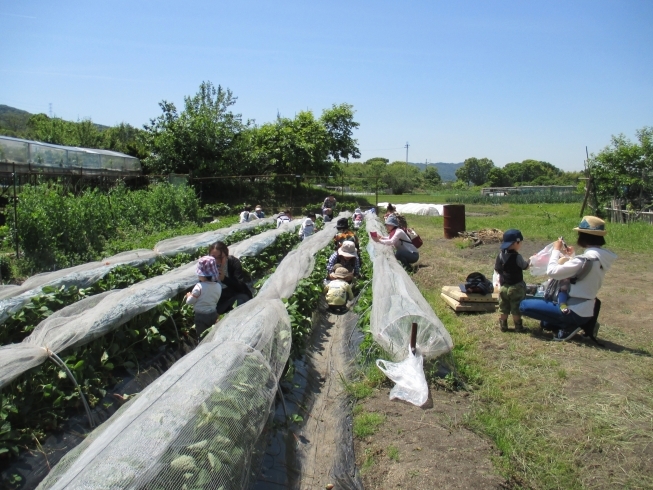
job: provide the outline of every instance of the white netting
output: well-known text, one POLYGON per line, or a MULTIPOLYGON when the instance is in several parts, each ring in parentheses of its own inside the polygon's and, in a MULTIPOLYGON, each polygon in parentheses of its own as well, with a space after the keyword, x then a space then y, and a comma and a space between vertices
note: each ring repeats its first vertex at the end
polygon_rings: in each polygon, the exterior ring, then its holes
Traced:
MULTIPOLYGON (((41 322, 30 335, 18 344, 11 344, 0 347, 0 388, 25 371, 46 361, 49 355, 48 350, 57 353, 74 346, 87 343, 117 328, 136 316, 155 307, 165 301, 192 287, 198 281, 195 272, 196 262, 194 261, 159 276, 145 280, 125 289, 110 291, 84 299, 60 310, 41 322)), ((273 243, 279 234, 294 230, 294 224, 285 224, 281 228, 269 230, 230 247, 230 253, 236 257, 256 255, 273 243)))
POLYGON ((141 249, 124 252, 97 262, 92 262, 52 272, 39 274, 28 279, 20 286, 6 287, 0 288, 0 324, 24 307, 32 298, 40 295, 44 286, 61 287, 76 286, 82 288, 89 287, 101 279, 117 266, 125 265, 138 267, 153 262, 158 255, 172 256, 181 253, 193 253, 200 248, 225 238, 235 232, 274 222, 274 218, 266 218, 250 223, 236 224, 229 227, 193 235, 187 235, 164 240, 157 243, 154 250, 141 249))
POLYGON ((235 232, 249 229, 266 224, 276 222, 276 218, 267 218, 245 223, 235 224, 229 227, 203 233, 191 235, 180 236, 164 240, 159 242, 155 245, 154 250, 157 254, 169 256, 181 253, 191 253, 198 249, 209 245, 217 241, 223 241, 226 237, 235 232))
POLYGON ((40 294, 45 286, 60 287, 76 286, 82 288, 88 287, 100 280, 114 268, 121 265, 138 266, 154 262, 156 255, 152 250, 140 249, 118 254, 100 261, 92 262, 52 272, 38 274, 27 279, 22 285, 13 287, 0 289, 0 324, 19 310, 34 297, 40 294))
MULTIPOLYGON (((376 341, 398 361, 405 357, 409 343, 412 323, 418 323, 417 341, 417 350, 426 358, 437 357, 450 351, 453 347, 451 337, 440 320, 414 283, 394 256, 394 247, 382 245, 370 240, 367 249, 373 262, 373 300, 371 318, 371 331, 376 341)), ((366 215, 366 227, 368 232, 375 231, 380 235, 384 234, 384 227, 375 215, 366 215)))
MULTIPOLYGON (((444 204, 408 203, 406 204, 393 204, 399 214, 407 214, 431 216, 442 216, 444 204)), ((386 202, 378 203, 379 208, 385 208, 389 204, 386 202)))
MULTIPOLYGON (((314 267, 314 255, 329 244, 336 232, 336 218, 332 221, 324 224, 323 230, 314 234, 302 241, 301 245, 295 250, 289 253, 282 261, 277 268, 275 272, 262 287, 258 296, 266 298, 289 298, 293 293, 299 280, 309 276, 314 267)), ((342 212, 337 218, 351 216, 351 212, 342 212)))
POLYGON ((176 363, 165 373, 61 460, 37 488, 68 489, 169 489, 173 488, 240 489, 248 487, 256 447, 270 413, 278 382, 290 350, 290 320, 283 304, 279 299, 251 305, 247 303, 226 317, 234 320, 220 322, 214 341, 204 341, 199 347, 176 363))
POLYGON ((232 311, 207 335, 199 347, 181 360, 62 459, 38 488, 67 489, 162 489, 178 488, 238 490, 247 488, 256 466, 255 448, 259 445, 262 431, 269 416, 278 381, 289 354, 291 334, 290 319, 280 298, 290 296, 301 279, 311 274, 314 264, 313 255, 329 244, 335 233, 335 223, 328 223, 324 229, 306 240, 282 261, 257 297, 232 311))

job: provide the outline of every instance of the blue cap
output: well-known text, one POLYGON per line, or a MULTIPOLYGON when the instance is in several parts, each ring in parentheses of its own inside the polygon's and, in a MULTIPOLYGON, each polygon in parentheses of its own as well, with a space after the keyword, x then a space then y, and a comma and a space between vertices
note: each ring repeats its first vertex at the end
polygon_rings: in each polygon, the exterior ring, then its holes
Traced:
POLYGON ((503 235, 503 242, 500 246, 501 250, 505 250, 509 248, 513 243, 520 242, 524 240, 522 233, 516 229, 508 229, 503 235))

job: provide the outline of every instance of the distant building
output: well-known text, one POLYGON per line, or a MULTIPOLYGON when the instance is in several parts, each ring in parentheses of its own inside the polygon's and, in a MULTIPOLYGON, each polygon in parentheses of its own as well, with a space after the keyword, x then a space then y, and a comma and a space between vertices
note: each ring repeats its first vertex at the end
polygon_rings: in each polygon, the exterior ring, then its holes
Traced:
POLYGON ((548 186, 530 186, 508 187, 494 187, 482 188, 481 193, 484 196, 499 196, 513 195, 536 194, 546 193, 553 194, 571 194, 576 191, 576 186, 565 186, 552 185, 548 186))

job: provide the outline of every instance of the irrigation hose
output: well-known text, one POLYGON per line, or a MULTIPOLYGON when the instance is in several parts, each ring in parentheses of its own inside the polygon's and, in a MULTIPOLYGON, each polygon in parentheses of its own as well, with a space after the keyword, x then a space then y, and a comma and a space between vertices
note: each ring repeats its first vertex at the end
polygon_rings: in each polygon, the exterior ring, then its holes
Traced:
POLYGON ((68 376, 72 381, 77 389, 86 411, 89 423, 89 425, 92 429, 95 428, 95 424, 93 421, 89 405, 84 394, 83 393, 73 374, 65 363, 53 352, 48 349, 46 349, 50 359, 52 360, 54 364, 58 366, 59 368, 64 369, 68 376))

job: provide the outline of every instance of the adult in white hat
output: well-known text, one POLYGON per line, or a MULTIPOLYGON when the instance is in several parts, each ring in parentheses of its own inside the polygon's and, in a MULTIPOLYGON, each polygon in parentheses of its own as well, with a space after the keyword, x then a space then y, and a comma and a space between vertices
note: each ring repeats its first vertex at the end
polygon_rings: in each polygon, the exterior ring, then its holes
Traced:
POLYGON ((327 262, 327 271, 328 279, 331 280, 336 279, 334 272, 338 264, 348 270, 349 275, 347 279, 350 283, 354 277, 360 277, 360 263, 354 242, 350 241, 345 241, 337 251, 330 256, 327 262))
MULTIPOLYGON (((562 280, 569 279, 571 283, 567 311, 563 313, 557 302, 557 298, 523 300, 520 305, 520 311, 522 315, 540 320, 542 328, 556 332, 556 340, 567 340, 583 330, 589 338, 596 339, 599 326, 597 319, 601 303, 596 297, 601 287, 605 274, 610 268, 618 256, 602 247, 606 244, 604 237, 607 233, 604 220, 594 216, 585 216, 574 230, 578 232, 577 245, 585 249, 583 253, 567 261, 561 260, 565 245, 561 237, 556 241, 547 268, 547 275, 554 280, 562 280)), ((567 255, 573 255, 573 247, 567 247, 566 251, 567 255)))

